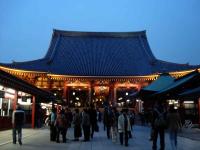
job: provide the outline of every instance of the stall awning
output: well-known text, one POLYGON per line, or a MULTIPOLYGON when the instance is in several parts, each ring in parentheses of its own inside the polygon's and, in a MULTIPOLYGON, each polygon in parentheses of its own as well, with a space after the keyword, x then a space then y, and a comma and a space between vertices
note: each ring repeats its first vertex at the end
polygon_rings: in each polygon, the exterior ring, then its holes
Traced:
POLYGON ((157 92, 151 96, 161 96, 166 95, 170 96, 168 95, 173 94, 174 97, 176 93, 177 96, 178 94, 179 93, 187 89, 188 88, 185 88, 186 84, 188 86, 190 83, 190 87, 191 85, 192 87, 195 82, 196 81, 200 79, 200 75, 198 71, 193 71, 195 72, 192 72, 182 77, 175 80, 174 81, 174 82, 170 84, 170 85, 163 89, 158 92, 157 92))
POLYGON ((153 82, 148 86, 142 89, 143 90, 148 91, 152 91, 157 92, 163 89, 168 86, 174 82, 174 78, 170 76, 171 75, 164 73, 166 74, 161 74, 158 78, 158 79, 153 82))
POLYGON ((174 82, 174 78, 167 73, 163 73, 165 74, 162 74, 154 81, 149 85, 141 89, 139 93, 138 92, 138 96, 142 98, 147 97, 155 93, 160 91, 168 86, 174 82))

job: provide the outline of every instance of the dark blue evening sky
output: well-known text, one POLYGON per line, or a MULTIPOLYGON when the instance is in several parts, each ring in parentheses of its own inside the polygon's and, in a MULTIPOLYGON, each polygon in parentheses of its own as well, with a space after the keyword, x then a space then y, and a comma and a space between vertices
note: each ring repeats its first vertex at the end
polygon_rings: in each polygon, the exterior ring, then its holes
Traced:
POLYGON ((110 31, 115 32, 146 30, 150 46, 155 56, 159 59, 179 63, 200 64, 199 53, 200 55, 200 0, 0 0, 0 61, 5 63, 15 61, 24 61, 38 59, 43 57, 47 51, 49 46, 53 29, 80 31, 110 31))

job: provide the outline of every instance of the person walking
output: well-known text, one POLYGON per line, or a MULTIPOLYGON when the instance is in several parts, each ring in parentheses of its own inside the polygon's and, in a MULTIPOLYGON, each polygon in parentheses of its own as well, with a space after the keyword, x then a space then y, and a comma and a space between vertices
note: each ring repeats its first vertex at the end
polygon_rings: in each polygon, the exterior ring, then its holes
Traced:
POLYGON ((174 109, 174 105, 171 105, 169 109, 169 113, 167 115, 167 120, 169 133, 169 137, 171 145, 172 150, 177 150, 177 135, 178 131, 181 126, 181 120, 179 114, 178 114, 176 109, 174 109))
POLYGON ((126 147, 127 145, 128 147, 128 137, 129 139, 128 134, 131 129, 130 126, 130 120, 127 114, 128 113, 128 109, 123 109, 121 114, 118 119, 118 130, 120 137, 120 143, 122 146, 124 141, 126 147))
POLYGON ((25 121, 25 113, 21 108, 19 105, 20 104, 17 104, 16 109, 17 110, 13 111, 12 118, 13 134, 12 133, 13 139, 13 144, 16 144, 16 136, 18 133, 18 141, 21 146, 22 144, 22 126, 24 125, 25 121))
POLYGON ((153 144, 152 149, 155 150, 157 149, 157 145, 158 133, 160 136, 160 150, 164 150, 165 148, 165 137, 166 121, 166 113, 165 109, 162 104, 163 103, 159 102, 155 104, 153 112, 153 121, 152 125, 154 134, 153 137, 153 144))

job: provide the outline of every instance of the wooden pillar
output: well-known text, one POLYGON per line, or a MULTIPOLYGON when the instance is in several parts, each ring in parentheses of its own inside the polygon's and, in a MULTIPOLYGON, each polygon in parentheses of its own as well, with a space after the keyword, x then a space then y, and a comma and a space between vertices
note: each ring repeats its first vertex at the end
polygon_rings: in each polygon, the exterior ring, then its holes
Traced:
POLYGON ((33 96, 32 101, 32 128, 36 127, 35 126, 35 111, 36 113, 35 108, 35 96, 33 96))
POLYGON ((13 103, 13 111, 16 110, 16 106, 18 101, 18 91, 16 89, 15 92, 13 103))
POLYGON ((67 104, 69 107, 70 103, 70 89, 71 91, 70 87, 68 87, 67 92, 67 104))
POLYGON ((115 94, 115 90, 114 83, 112 83, 110 84, 109 95, 109 104, 112 104, 113 106, 115 99, 116 101, 115 96, 116 98, 115 94))
POLYGON ((66 82, 67 81, 64 81, 63 94, 62 96, 66 104, 68 105, 68 95, 67 97, 68 93, 67 91, 68 89, 66 82))
POLYGON ((93 103, 92 102, 92 94, 91 96, 92 92, 91 93, 92 89, 90 85, 89 90, 89 94, 88 92, 89 96, 88 94, 89 98, 89 104, 93 103))
POLYGON ((50 77, 49 79, 48 77, 48 88, 51 92, 53 82, 50 77))
POLYGON ((117 106, 117 96, 116 98, 117 94, 116 96, 117 92, 117 88, 114 84, 113 93, 113 105, 116 106, 117 106))

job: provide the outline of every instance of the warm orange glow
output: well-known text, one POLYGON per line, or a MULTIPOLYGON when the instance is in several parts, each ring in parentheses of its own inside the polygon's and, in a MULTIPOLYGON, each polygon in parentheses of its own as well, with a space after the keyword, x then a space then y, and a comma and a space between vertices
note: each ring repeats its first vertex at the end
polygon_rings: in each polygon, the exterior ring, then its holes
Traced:
POLYGON ((72 82, 74 83, 67 83, 66 86, 67 86, 78 87, 76 86, 87 88, 85 87, 90 87, 90 84, 88 83, 76 82, 72 82))
POLYGON ((30 71, 17 69, 8 68, 6 67, 0 66, 1 69, 5 71, 7 70, 15 72, 19 72, 32 73, 38 73, 36 74, 40 73, 42 74, 45 73, 47 72, 34 71, 30 71))
POLYGON ((115 86, 116 88, 121 87, 125 87, 129 88, 130 87, 134 87, 138 88, 140 86, 137 84, 130 83, 124 82, 126 83, 117 83, 115 86))
POLYGON ((108 94, 109 92, 109 87, 107 86, 95 86, 94 89, 95 95, 97 95, 108 94))
MULTIPOLYGON (((116 83, 119 81, 127 81, 127 83, 126 84, 122 83, 119 83, 115 86, 118 87, 138 87, 138 85, 136 84, 128 83, 133 80, 138 82, 147 81, 152 81, 156 79, 160 74, 161 73, 150 74, 152 75, 138 76, 99 76, 101 77, 93 76, 83 76, 65 75, 51 74, 51 73, 36 71, 30 71, 26 70, 14 69, 6 67, 0 66, 0 69, 15 75, 25 80, 26 77, 24 76, 29 76, 31 79, 31 76, 43 76, 43 78, 47 78, 53 80, 58 80, 62 82, 69 80, 69 78, 74 80, 75 79, 84 80, 86 81, 91 80, 95 80, 101 84, 103 85, 108 83, 108 81, 115 81, 116 83)), ((180 77, 193 71, 195 70, 184 70, 186 71, 169 72, 170 75, 176 77, 180 77)), ((69 84, 65 84, 68 86, 83 86, 90 87, 90 84, 88 83, 71 83, 69 84)), ((198 70, 200 73, 200 68, 198 70)), ((75 82, 77 82, 76 80, 75 82)), ((47 86, 46 84, 45 86, 47 86)))

